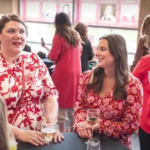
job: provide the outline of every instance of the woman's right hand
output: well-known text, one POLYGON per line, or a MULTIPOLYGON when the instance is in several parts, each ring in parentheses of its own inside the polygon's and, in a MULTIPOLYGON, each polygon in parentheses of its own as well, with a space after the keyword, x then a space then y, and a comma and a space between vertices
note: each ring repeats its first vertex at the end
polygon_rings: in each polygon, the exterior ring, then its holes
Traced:
POLYGON ((43 137, 41 132, 29 130, 27 131, 22 130, 20 134, 20 136, 18 136, 18 139, 21 141, 25 142, 30 143, 36 146, 47 144, 47 142, 43 137))
POLYGON ((80 130, 79 132, 78 130, 78 135, 83 138, 92 138, 92 134, 91 130, 80 130))

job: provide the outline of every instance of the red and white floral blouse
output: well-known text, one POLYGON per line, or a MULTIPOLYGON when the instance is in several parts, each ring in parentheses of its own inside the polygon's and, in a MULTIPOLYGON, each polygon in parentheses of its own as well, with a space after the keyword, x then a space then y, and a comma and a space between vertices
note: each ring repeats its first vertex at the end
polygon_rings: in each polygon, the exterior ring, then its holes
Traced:
POLYGON ((76 104, 75 118, 76 124, 78 123, 86 120, 86 110, 90 108, 100 109, 100 127, 99 132, 102 133, 107 134, 108 137, 116 139, 128 147, 131 148, 131 137, 130 139, 131 134, 135 132, 138 128, 139 126, 139 122, 141 114, 143 98, 143 92, 141 83, 136 78, 131 75, 130 74, 128 82, 125 87, 127 92, 127 99, 123 100, 121 99, 117 100, 113 100, 113 89, 106 95, 104 97, 100 97, 99 95, 94 94, 92 90, 90 90, 87 94, 87 87, 92 71, 86 71, 81 75, 79 83, 78 92, 78 98, 76 104))
POLYGON ((22 104, 19 108, 13 121, 12 124, 20 128, 28 130, 28 129, 35 130, 40 130, 41 126, 41 120, 42 112, 40 103, 43 101, 47 100, 49 96, 54 96, 58 97, 58 93, 52 81, 48 71, 46 67, 42 61, 36 54, 32 53, 22 52, 21 56, 16 60, 15 60, 13 64, 7 64, 0 51, 0 95, 2 96, 6 103, 8 111, 8 119, 10 120, 13 115, 16 108, 18 104, 19 99, 21 98, 23 89, 22 76, 23 72, 22 71, 22 63, 23 61, 24 76, 25 90, 25 94, 23 98, 22 104))

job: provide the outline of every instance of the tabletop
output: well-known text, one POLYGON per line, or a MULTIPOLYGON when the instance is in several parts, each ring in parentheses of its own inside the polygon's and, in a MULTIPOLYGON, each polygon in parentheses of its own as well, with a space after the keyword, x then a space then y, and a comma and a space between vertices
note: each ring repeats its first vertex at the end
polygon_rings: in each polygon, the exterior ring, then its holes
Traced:
MULTIPOLYGON (((81 138, 75 133, 63 133, 65 140, 60 143, 54 144, 56 143, 52 143, 49 145, 41 146, 37 147, 27 143, 21 142, 19 142, 17 149, 18 150, 85 150, 87 149, 87 145, 84 143, 88 140, 86 139, 81 138)), ((130 149, 118 142, 110 139, 107 139, 103 141, 100 141, 100 144, 101 150, 130 150, 130 149)))

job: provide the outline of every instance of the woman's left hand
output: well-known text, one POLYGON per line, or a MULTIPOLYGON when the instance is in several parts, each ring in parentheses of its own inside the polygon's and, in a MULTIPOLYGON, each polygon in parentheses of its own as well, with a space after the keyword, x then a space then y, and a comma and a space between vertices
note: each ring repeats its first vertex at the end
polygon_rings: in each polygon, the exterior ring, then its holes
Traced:
POLYGON ((63 140, 64 140, 64 138, 62 134, 62 132, 61 134, 59 130, 57 130, 55 136, 54 137, 54 141, 55 143, 60 142, 63 140))
POLYGON ((92 127, 93 129, 94 130, 98 130, 100 126, 99 127, 99 122, 98 124, 94 126, 94 129, 92 126, 87 123, 87 121, 82 121, 84 122, 78 123, 77 128, 77 132, 81 130, 92 130, 92 127))

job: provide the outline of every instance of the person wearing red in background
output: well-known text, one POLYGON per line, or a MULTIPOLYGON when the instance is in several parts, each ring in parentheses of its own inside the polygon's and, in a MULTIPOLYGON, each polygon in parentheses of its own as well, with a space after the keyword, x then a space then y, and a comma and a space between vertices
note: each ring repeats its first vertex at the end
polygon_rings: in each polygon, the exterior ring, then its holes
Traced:
POLYGON ((143 21, 141 28, 141 36, 138 42, 138 44, 136 52, 134 58, 134 60, 130 68, 131 72, 133 71, 138 62, 141 58, 142 57, 148 54, 150 54, 150 15, 148 15, 148 17, 147 15, 143 21))
POLYGON ((143 109, 141 117, 140 125, 139 130, 139 136, 140 146, 141 150, 150 150, 150 118, 150 55, 145 55, 147 56, 142 57, 139 62, 136 66, 132 73, 136 77, 140 80, 143 86, 144 94, 143 109))
POLYGON ((50 50, 42 44, 42 46, 43 46, 50 51, 49 54, 49 59, 55 62, 55 68, 53 73, 52 76, 53 81, 59 93, 59 114, 58 116, 59 128, 61 132, 65 132, 66 131, 65 127, 65 123, 68 118, 70 119, 70 126, 71 128, 74 124, 74 112, 75 102, 77 98, 77 90, 78 86, 79 78, 81 74, 81 54, 82 50, 81 39, 78 33, 72 27, 69 17, 66 13, 61 12, 61 13, 56 14, 55 19, 55 27, 56 29, 54 37, 52 42, 52 46, 51 50, 50 50))

